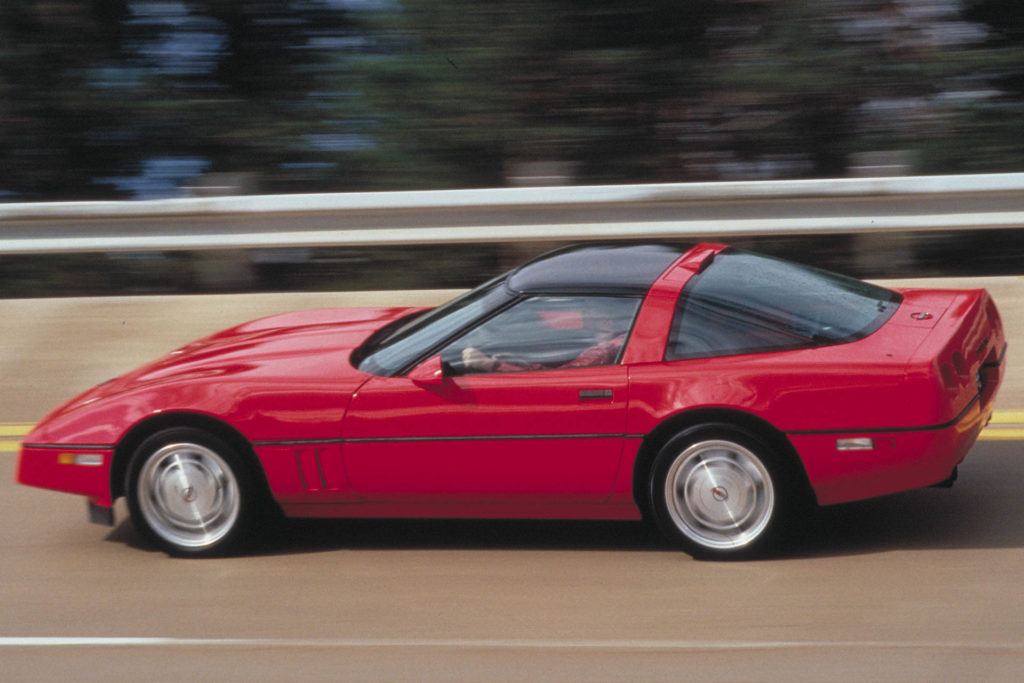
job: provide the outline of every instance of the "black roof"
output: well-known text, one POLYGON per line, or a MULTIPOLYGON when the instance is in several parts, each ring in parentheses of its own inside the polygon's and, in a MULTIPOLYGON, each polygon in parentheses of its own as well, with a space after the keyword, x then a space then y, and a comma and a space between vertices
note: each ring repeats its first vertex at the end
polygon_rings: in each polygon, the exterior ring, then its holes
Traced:
POLYGON ((556 294, 601 293, 610 294, 644 294, 661 274, 688 249, 659 244, 625 245, 596 244, 569 247, 544 254, 512 271, 506 281, 506 286, 519 293, 539 294, 543 293, 556 294))

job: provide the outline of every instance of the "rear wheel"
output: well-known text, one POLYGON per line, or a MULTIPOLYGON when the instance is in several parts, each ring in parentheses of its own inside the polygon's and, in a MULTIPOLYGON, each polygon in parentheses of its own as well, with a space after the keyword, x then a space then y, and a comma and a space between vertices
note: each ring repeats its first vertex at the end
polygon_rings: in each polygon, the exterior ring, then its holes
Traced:
POLYGON ((178 556, 204 556, 220 554, 237 547, 251 527, 258 501, 250 470, 232 447, 216 436, 194 428, 172 428, 155 434, 144 441, 135 452, 128 468, 126 488, 131 519, 138 532, 169 553, 178 556))
POLYGON ((686 430, 672 439, 662 447, 655 459, 650 485, 651 506, 656 522, 664 535, 696 557, 715 559, 747 557, 763 552, 774 544, 784 523, 783 518, 794 502, 791 480, 783 463, 758 437, 737 428, 725 425, 707 425, 686 430))

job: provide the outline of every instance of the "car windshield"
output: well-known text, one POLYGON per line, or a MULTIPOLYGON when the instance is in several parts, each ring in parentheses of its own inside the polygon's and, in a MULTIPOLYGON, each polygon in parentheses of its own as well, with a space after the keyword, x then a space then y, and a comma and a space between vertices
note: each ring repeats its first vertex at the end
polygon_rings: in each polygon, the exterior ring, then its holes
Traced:
POLYGON ((365 347, 358 352, 358 369, 372 374, 390 376, 408 369, 416 360, 433 351, 439 349, 443 342, 472 323, 498 309, 516 297, 505 286, 505 277, 501 276, 407 323, 382 339, 370 341, 371 348, 365 347))
POLYGON ((665 356, 667 360, 674 360, 813 347, 854 341, 874 332, 892 316, 902 299, 898 293, 842 275, 739 250, 730 249, 717 254, 710 266, 687 282, 679 299, 665 356))

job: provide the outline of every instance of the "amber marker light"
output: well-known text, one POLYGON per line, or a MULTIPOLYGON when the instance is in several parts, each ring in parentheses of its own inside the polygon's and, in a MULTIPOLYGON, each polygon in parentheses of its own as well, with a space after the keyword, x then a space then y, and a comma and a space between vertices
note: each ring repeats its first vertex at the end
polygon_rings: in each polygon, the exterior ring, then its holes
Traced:
POLYGON ((75 453, 66 452, 58 454, 58 463, 66 465, 99 466, 103 464, 103 455, 95 453, 75 453))

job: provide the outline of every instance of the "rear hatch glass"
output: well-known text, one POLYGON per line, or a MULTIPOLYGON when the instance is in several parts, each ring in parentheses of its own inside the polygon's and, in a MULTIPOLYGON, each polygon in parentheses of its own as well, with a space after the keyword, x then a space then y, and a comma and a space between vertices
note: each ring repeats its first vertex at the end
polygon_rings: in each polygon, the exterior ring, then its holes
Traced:
POLYGON ((690 279, 679 298, 665 355, 667 360, 673 360, 796 349, 845 343, 866 337, 879 329, 894 313, 903 299, 899 293, 865 282, 819 269, 736 249, 728 249, 715 256, 711 264, 690 279))

